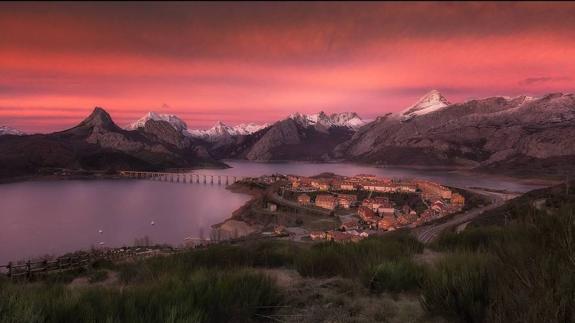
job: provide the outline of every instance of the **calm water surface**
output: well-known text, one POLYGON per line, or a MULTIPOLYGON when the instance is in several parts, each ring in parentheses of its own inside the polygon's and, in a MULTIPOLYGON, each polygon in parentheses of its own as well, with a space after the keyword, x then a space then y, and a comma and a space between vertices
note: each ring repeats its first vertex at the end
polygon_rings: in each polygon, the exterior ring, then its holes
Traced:
MULTIPOLYGON (((140 180, 94 180, 72 181, 37 181, 0 185, 0 263, 51 254, 58 254, 99 245, 101 241, 106 246, 113 247, 133 244, 136 239, 147 237, 155 243, 181 244, 186 236, 198 237, 202 232, 208 238, 211 225, 222 221, 249 199, 248 195, 231 193, 222 186, 207 184, 182 184, 140 180)), ((234 162, 227 162, 233 168, 221 170, 199 170, 194 172, 206 174, 224 174, 242 176, 256 176, 275 173, 304 175, 315 175, 322 172, 331 172, 343 175, 367 173, 390 177, 424 178, 455 186, 466 187, 474 186, 523 192, 539 187, 512 179, 456 173, 452 172, 395 168, 378 168, 348 164, 278 163, 234 162)))

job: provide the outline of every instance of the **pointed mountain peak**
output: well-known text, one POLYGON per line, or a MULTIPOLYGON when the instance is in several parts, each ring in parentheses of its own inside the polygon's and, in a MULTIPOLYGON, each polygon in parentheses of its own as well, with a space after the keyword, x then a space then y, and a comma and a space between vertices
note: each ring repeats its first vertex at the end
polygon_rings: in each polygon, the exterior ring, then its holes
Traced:
POLYGON ((158 114, 155 112, 151 111, 147 113, 145 117, 147 117, 147 118, 156 120, 160 118, 158 114))
POLYGON ((408 120, 418 116, 424 115, 433 112, 437 111, 452 104, 437 90, 431 90, 422 97, 413 105, 405 109, 399 113, 400 117, 404 120, 408 120))
POLYGON ((99 107, 95 107, 92 113, 85 119, 81 122, 79 126, 99 127, 106 128, 112 128, 116 129, 117 127, 113 121, 111 117, 103 108, 99 107))
POLYGON ((227 125, 221 121, 217 121, 213 127, 215 128, 218 127, 227 127, 227 125))
POLYGON ((143 128, 147 121, 151 120, 168 122, 176 131, 182 132, 187 129, 187 124, 183 120, 176 116, 171 114, 162 114, 151 111, 149 112, 141 118, 130 124, 125 129, 131 130, 135 130, 139 128, 143 128))
POLYGON ((427 103, 442 103, 446 105, 450 105, 451 104, 439 91, 434 89, 425 94, 415 105, 427 103))

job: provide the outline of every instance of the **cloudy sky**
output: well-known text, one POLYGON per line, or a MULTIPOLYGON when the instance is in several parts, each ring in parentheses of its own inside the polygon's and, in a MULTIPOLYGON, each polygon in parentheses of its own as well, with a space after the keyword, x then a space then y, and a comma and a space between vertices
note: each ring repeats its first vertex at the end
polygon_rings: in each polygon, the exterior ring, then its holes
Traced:
POLYGON ((296 113, 356 111, 366 119, 405 108, 431 89, 438 89, 453 102, 494 95, 539 95, 550 92, 573 92, 575 87, 575 3, 325 3, 147 3, 0 3, 0 123, 29 131, 51 131, 73 126, 90 113, 94 106, 103 106, 121 126, 151 111, 177 114, 191 127, 206 128, 220 120, 233 125, 242 122, 268 122, 296 113))

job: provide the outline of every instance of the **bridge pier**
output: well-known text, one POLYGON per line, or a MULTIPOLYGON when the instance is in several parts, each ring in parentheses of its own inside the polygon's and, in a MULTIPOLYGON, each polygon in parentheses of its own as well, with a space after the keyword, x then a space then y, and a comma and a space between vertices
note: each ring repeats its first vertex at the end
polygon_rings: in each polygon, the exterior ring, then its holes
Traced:
MULTIPOLYGON (((137 179, 145 179, 155 181, 191 184, 195 183, 199 184, 201 183, 206 184, 229 185, 244 180, 244 177, 239 176, 225 175, 196 174, 192 173, 181 173, 159 172, 126 171, 121 171, 120 173, 123 177, 137 179)), ((246 180, 253 180, 250 178, 246 178, 246 180)))

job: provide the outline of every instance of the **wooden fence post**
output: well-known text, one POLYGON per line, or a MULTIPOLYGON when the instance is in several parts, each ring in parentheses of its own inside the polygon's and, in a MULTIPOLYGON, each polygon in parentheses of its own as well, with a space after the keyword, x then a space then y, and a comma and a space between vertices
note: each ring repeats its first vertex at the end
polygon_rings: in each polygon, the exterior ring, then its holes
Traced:
POLYGON ((26 263, 26 268, 27 274, 26 274, 28 279, 31 278, 31 263, 29 259, 26 263))

